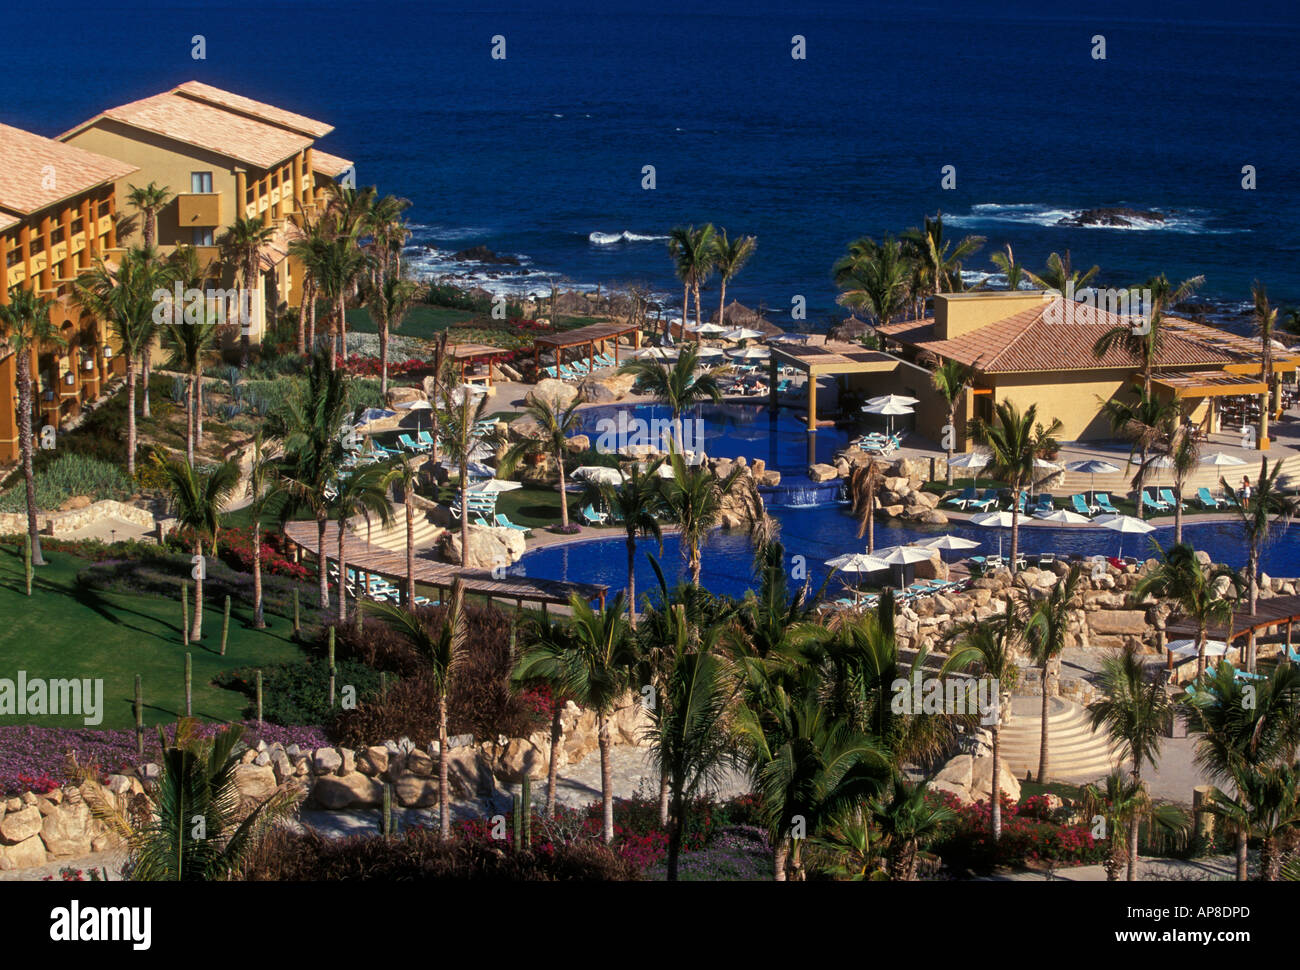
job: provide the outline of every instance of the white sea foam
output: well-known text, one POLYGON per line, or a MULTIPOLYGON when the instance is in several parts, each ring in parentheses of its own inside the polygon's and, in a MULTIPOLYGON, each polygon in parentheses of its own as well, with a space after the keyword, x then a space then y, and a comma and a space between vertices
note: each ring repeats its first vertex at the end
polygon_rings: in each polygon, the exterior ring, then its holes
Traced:
MULTIPOLYGON (((1033 203, 985 203, 972 206, 968 214, 945 215, 945 220, 949 225, 960 227, 977 227, 992 224, 1025 224, 1057 228, 1062 220, 1076 218, 1085 210, 1033 203)), ((1234 233, 1241 230, 1207 228, 1205 213, 1197 211, 1167 212, 1163 221, 1130 217, 1130 226, 1087 225, 1067 228, 1079 228, 1124 231, 1164 231, 1176 233, 1213 235, 1234 233)))
POLYGON ((625 230, 617 233, 593 232, 588 235, 589 242, 594 245, 610 245, 622 242, 638 242, 661 241, 670 238, 666 235, 640 234, 625 230))

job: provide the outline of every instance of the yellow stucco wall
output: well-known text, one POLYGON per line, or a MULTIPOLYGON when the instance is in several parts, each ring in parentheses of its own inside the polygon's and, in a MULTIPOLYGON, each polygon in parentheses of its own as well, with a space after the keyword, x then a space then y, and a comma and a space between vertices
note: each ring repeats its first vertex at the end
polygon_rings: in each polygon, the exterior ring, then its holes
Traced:
POLYGON ((1061 440, 1095 440, 1115 437, 1106 418, 1100 414, 1101 403, 1120 394, 1133 373, 1128 368, 1075 374, 996 374, 987 378, 994 388, 994 402, 1010 401, 1023 411, 1033 404, 1038 405, 1038 417, 1046 427, 1054 417, 1062 422, 1063 428, 1056 436, 1061 440))

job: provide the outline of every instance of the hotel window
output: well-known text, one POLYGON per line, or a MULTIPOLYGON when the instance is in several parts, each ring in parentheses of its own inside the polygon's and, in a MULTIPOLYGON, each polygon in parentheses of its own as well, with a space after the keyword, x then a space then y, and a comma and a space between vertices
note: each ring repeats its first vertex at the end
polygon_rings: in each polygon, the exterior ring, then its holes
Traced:
POLYGON ((210 194, 213 190, 212 171, 204 172, 191 172, 191 193, 198 194, 210 194))
POLYGON ((209 228, 194 228, 192 231, 192 245, 196 247, 210 247, 214 245, 213 236, 213 229, 209 228))

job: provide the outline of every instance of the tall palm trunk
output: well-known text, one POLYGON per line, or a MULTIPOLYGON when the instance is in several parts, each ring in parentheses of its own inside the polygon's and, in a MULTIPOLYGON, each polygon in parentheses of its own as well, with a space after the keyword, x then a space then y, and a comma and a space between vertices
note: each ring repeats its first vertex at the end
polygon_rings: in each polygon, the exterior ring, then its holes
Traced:
MULTIPOLYGON (((257 283, 258 272, 256 268, 257 252, 252 252, 246 262, 244 272, 244 283, 249 307, 252 312, 256 312, 256 306, 261 301, 254 301, 253 296, 257 283)), ((250 340, 249 331, 252 325, 252 321, 241 321, 240 334, 240 369, 248 368, 250 352, 250 340)), ((264 313, 263 318, 263 330, 266 322, 264 313)))
POLYGON ((263 592, 260 545, 260 519, 255 518, 252 524, 252 553, 254 600, 254 614, 253 625, 255 629, 262 629, 266 626, 263 610, 263 592))
POLYGON ((949 443, 947 449, 947 464, 946 485, 953 486, 954 478, 952 463, 954 457, 955 417, 955 408, 950 405, 947 412, 948 426, 946 433, 949 443))
MULTIPOLYGON (((1248 601, 1250 613, 1252 620, 1257 614, 1258 594, 1259 551, 1256 539, 1251 540, 1248 562, 1248 601)), ((1248 672, 1255 672, 1256 634, 1253 624, 1248 636, 1246 667, 1248 672)))
POLYGON ((665 828, 669 825, 670 816, 670 780, 667 768, 661 769, 660 778, 659 805, 659 824, 665 828))
POLYGON ((697 280, 693 285, 693 292, 695 307, 697 334, 698 336, 698 329, 702 324, 702 307, 700 297, 700 285, 697 280))
POLYGON ((135 403, 136 391, 135 387, 136 375, 135 358, 134 354, 127 353, 126 357, 127 409, 127 469, 128 477, 135 479, 135 458, 137 434, 135 412, 135 403))
POLYGON ((204 433, 204 405, 203 401, 204 393, 204 384, 201 374, 197 380, 196 401, 195 435, 196 447, 202 445, 204 433))
POLYGON ((147 341, 142 351, 142 369, 141 388, 142 392, 141 409, 141 416, 145 418, 151 418, 150 384, 151 370, 151 360, 152 348, 147 341))
POLYGON ((635 592, 635 578, 634 573, 636 546, 635 534, 629 529, 627 541, 627 591, 630 628, 635 631, 637 622, 635 592))
POLYGON ((726 326, 725 317, 725 300, 727 281, 726 275, 720 277, 720 296, 718 320, 718 325, 722 326, 726 326))
POLYGON ((1206 668, 1207 624, 1203 617, 1198 619, 1198 631, 1197 635, 1198 657, 1197 675, 1199 680, 1205 674, 1206 668))
POLYGON ((601 785, 603 808, 602 837, 605 844, 611 844, 614 837, 613 786, 611 754, 611 741, 608 717, 603 711, 598 716, 598 743, 601 762, 601 785))
POLYGON ((1236 834, 1236 881, 1243 882, 1248 881, 1248 835, 1244 828, 1239 828, 1236 834))
POLYGON ((345 308, 345 298, 343 293, 339 293, 337 310, 340 352, 340 356, 345 362, 347 358, 347 342, 345 308))
MULTIPOLYGON (((338 596, 338 608, 337 615, 340 625, 346 621, 347 615, 346 578, 347 574, 345 558, 344 540, 346 521, 340 516, 338 526, 337 558, 339 577, 337 586, 338 596)), ((361 595, 360 588, 358 588, 357 596, 358 600, 361 595)))
MULTIPOLYGON (((1127 881, 1137 881, 1139 827, 1140 823, 1139 816, 1135 813, 1129 822, 1128 858, 1127 869, 1127 881)), ((1135 785, 1140 784, 1140 765, 1135 761, 1132 774, 1135 785)))
POLYGON ((1175 502, 1174 509, 1174 545, 1181 544, 1183 531, 1183 483, 1181 478, 1175 480, 1174 491, 1175 502))
POLYGON ((1135 483, 1136 487, 1136 494, 1135 498, 1136 510, 1136 514, 1139 519, 1145 520, 1145 504, 1143 498, 1145 486, 1145 477, 1142 473, 1141 469, 1145 468, 1149 451, 1145 447, 1140 451, 1141 461, 1141 466, 1135 483))
MULTIPOLYGON (((382 318, 377 325, 380 351, 381 373, 381 403, 387 404, 388 374, 388 354, 389 336, 387 314, 383 313, 382 318)), ((384 299, 381 293, 380 300, 384 299)))
POLYGON ((445 839, 450 838, 450 822, 448 744, 446 698, 445 692, 439 699, 439 826, 440 836, 445 839))
POLYGON ((326 512, 317 513, 318 541, 317 551, 318 557, 319 607, 323 610, 329 607, 329 596, 327 562, 327 558, 324 551, 324 544, 328 520, 326 512))
POLYGON ((698 586, 700 582, 700 576, 702 563, 700 550, 698 541, 692 539, 689 543, 689 548, 688 571, 692 585, 698 586))
POLYGON ((31 375, 31 356, 29 350, 23 349, 16 356, 19 397, 19 433, 25 490, 28 534, 30 538, 32 561, 33 566, 46 566, 41 549, 39 529, 37 524, 34 467, 34 441, 32 423, 32 403, 33 391, 31 375))
POLYGON ((196 390, 197 378, 192 372, 188 379, 188 389, 186 405, 186 443, 188 463, 193 467, 195 451, 196 396, 196 390))
POLYGON ((295 344, 297 354, 301 356, 305 354, 306 346, 306 332, 307 298, 308 287, 305 280, 302 285, 302 293, 296 321, 295 344))
POLYGON ((461 556, 461 565, 466 568, 469 564, 470 551, 469 538, 468 483, 468 459, 463 457, 460 466, 460 479, 459 483, 461 534, 462 551, 461 556))
POLYGON ((1050 701, 1048 687, 1050 660, 1045 660, 1042 666, 1042 675, 1041 679, 1042 695, 1040 739, 1040 756, 1037 777, 1037 784, 1046 784, 1049 768, 1049 715, 1050 701))
POLYGON ((1020 498, 1022 494, 1022 489, 1018 487, 1012 490, 1012 519, 1010 549, 1010 569, 1013 577, 1017 571, 1018 565, 1018 550, 1020 507, 1020 498))
POLYGON ((556 788, 558 776, 558 767, 559 747, 562 735, 562 714, 563 706, 552 687, 551 700, 553 710, 552 715, 550 735, 550 755, 548 767, 546 810, 547 817, 552 819, 555 815, 557 800, 556 788))
MULTIPOLYGON (((191 642, 198 642, 202 635, 202 624, 203 602, 205 565, 201 561, 195 576, 195 595, 194 612, 189 637, 191 642)), ((195 555, 202 558, 203 550, 202 539, 197 539, 195 545, 195 555)))
POLYGON ((569 524, 568 502, 566 488, 566 477, 564 465, 564 453, 562 448, 556 450, 555 456, 557 461, 559 477, 561 523, 563 528, 567 531, 569 524))
POLYGON ((774 848, 774 881, 787 881, 787 869, 789 854, 789 837, 782 833, 777 839, 774 848))
MULTIPOLYGON (((690 286, 688 282, 685 282, 683 288, 683 306, 680 331, 678 339, 684 339, 686 324, 689 318, 690 296, 690 286)), ((671 325, 670 318, 665 318, 665 335, 670 337, 671 325)))
POLYGON ((1000 840, 1002 826, 1000 798, 1001 794, 1000 785, 1001 758, 1000 741, 1000 715, 999 720, 991 726, 992 755, 991 816, 992 839, 995 843, 1000 840))
POLYGON ((404 486, 404 501, 406 521, 406 554, 407 578, 405 595, 407 609, 415 609, 415 584, 414 575, 415 569, 413 507, 412 498, 413 486, 404 486))
POLYGON ((679 789, 675 785, 672 797, 672 819, 668 845, 667 862, 667 881, 677 881, 684 826, 683 814, 683 800, 679 789))
POLYGON ((314 280, 308 280, 308 298, 306 347, 314 349, 317 339, 316 334, 317 311, 316 306, 317 286, 314 280))

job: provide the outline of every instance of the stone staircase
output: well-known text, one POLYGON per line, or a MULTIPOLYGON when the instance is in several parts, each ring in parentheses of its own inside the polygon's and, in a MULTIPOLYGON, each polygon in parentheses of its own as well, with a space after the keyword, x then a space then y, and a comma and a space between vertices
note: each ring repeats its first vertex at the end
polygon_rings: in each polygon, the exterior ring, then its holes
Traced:
MULTIPOLYGON (((396 505, 392 510, 393 517, 388 527, 381 526, 373 518, 368 533, 371 544, 386 549, 404 553, 406 548, 406 511, 404 505, 396 505)), ((430 519, 428 512, 417 508, 414 514, 413 542, 416 549, 423 549, 434 545, 444 530, 430 519)), ((349 530, 363 541, 367 538, 367 526, 364 518, 359 517, 349 521, 349 530)))
MULTIPOLYGON (((1050 700, 1049 715, 1049 780, 1076 783, 1095 781, 1109 773, 1120 758, 1112 749, 1107 736, 1103 731, 1093 732, 1089 715, 1085 708, 1059 697, 1050 700)), ((1013 720, 1001 730, 1001 757, 1017 779, 1023 779, 1028 771, 1036 777, 1039 760, 1041 733, 1041 696, 1016 696, 1012 698, 1013 720)))

